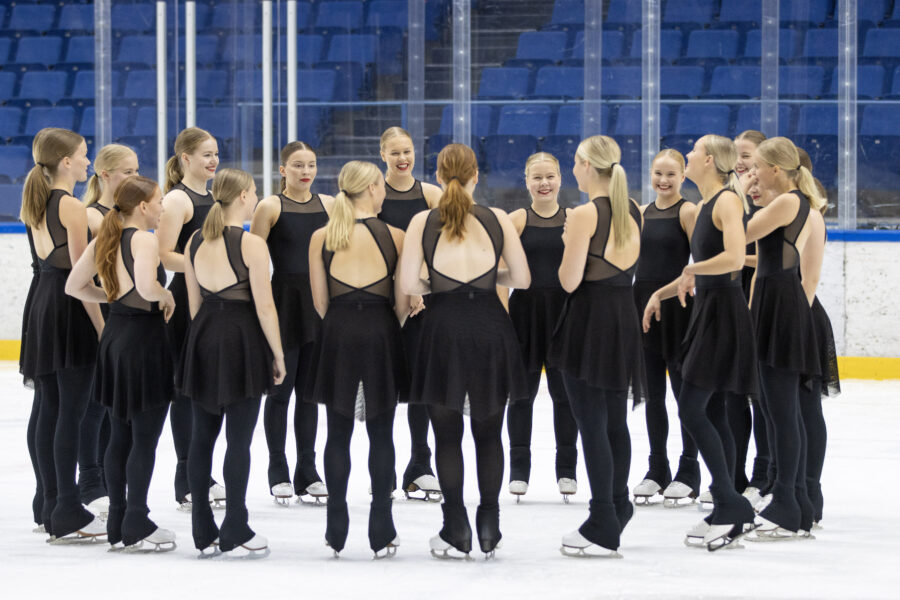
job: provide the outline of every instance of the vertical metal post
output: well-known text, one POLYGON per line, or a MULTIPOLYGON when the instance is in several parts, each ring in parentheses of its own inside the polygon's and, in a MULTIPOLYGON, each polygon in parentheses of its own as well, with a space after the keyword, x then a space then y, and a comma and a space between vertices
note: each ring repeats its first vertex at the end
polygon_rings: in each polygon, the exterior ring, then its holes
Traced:
POLYGON ((660 130, 660 100, 659 96, 660 72, 660 21, 661 9, 659 0, 643 0, 642 27, 642 129, 641 157, 642 171, 642 203, 647 204, 655 200, 651 179, 651 162, 659 150, 660 130))
POLYGON ((413 175, 420 180, 424 178, 424 141, 425 137, 424 114, 425 47, 425 34, 424 30, 425 14, 425 0, 408 0, 407 87, 406 128, 412 138, 413 147, 419 149, 423 160, 417 160, 414 166, 413 175))
POLYGON ((584 100, 582 108, 582 134, 584 138, 602 133, 602 100, 601 96, 602 84, 602 2, 598 1, 587 0, 584 4, 585 8, 584 49, 584 100))
POLYGON ((470 19, 471 5, 471 0, 453 0, 452 11, 453 29, 453 139, 455 143, 471 144, 471 38, 471 23, 470 19))
POLYGON ((272 76, 273 71, 272 48, 272 0, 263 0, 262 5, 262 81, 263 153, 262 176, 264 198, 272 194, 273 156, 273 151, 272 76))
POLYGON ((157 167, 157 180, 163 185, 165 178, 165 168, 167 157, 167 65, 167 41, 166 34, 167 28, 166 1, 158 0, 156 4, 156 51, 157 103, 156 107, 157 117, 156 159, 157 167))
POLYGON ((838 189, 838 213, 839 221, 841 229, 856 229, 858 225, 857 214, 857 60, 857 36, 858 32, 857 11, 857 0, 839 0, 837 8, 839 25, 839 43, 837 75, 838 79, 838 171, 837 175, 838 189))
POLYGON ((761 100, 760 104, 761 114, 761 131, 770 137, 778 135, 779 66, 779 27, 780 15, 779 0, 762 0, 761 31, 761 100))
POLYGON ((286 64, 287 104, 287 142, 298 140, 297 79, 297 0, 287 0, 286 10, 287 14, 286 39, 286 64))
POLYGON ((185 113, 185 121, 186 127, 196 126, 196 0, 186 0, 185 5, 185 96, 186 100, 185 113))
POLYGON ((95 116, 95 127, 94 136, 97 150, 112 141, 111 102, 111 82, 112 78, 111 67, 111 21, 110 10, 111 0, 97 0, 94 4, 94 19, 95 41, 94 47, 95 75, 95 100, 94 104, 95 116))

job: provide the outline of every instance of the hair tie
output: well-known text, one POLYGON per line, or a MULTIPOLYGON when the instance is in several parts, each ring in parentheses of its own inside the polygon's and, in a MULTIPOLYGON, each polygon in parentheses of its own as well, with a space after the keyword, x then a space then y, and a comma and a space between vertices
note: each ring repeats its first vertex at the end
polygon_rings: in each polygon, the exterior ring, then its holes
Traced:
POLYGON ((794 169, 799 171, 802 167, 803 166, 802 163, 798 165, 799 166, 794 169))
POLYGON ((214 203, 222 204, 222 201, 220 199, 214 198, 214 203))
POLYGON ((47 168, 45 164, 39 161, 36 161, 36 166, 38 166, 42 168, 47 168))
POLYGON ((349 198, 350 195, 348 191, 342 188, 340 190, 341 194, 342 193, 347 197, 349 198))
POLYGON ((726 174, 727 175, 735 174, 735 170, 734 169, 730 169, 726 174))
POLYGON ((121 212, 121 207, 117 204, 113 206, 113 210, 117 212, 121 212))
POLYGON ((612 162, 609 168, 612 169, 617 165, 619 165, 619 163, 617 162, 612 162))

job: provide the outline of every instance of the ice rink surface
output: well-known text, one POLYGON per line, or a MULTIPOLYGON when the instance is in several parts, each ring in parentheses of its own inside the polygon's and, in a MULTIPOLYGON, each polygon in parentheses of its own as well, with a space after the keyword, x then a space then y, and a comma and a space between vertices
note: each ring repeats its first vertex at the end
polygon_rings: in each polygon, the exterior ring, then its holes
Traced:
MULTIPOLYGON (((817 540, 745 544, 745 549, 713 553, 683 546, 684 532, 705 515, 693 507, 667 510, 660 505, 637 509, 622 538, 623 560, 575 559, 559 555, 560 538, 587 518, 588 486, 583 464, 579 464, 579 491, 571 504, 563 504, 556 490, 553 468, 554 448, 550 399, 543 387, 535 407, 531 487, 520 505, 504 490, 501 496, 502 547, 490 562, 474 551, 475 561, 437 561, 428 553, 428 539, 441 528, 440 505, 396 499, 393 517, 402 542, 394 560, 373 561, 367 538, 368 493, 366 430, 357 425, 352 450, 354 464, 349 488, 350 536, 339 560, 324 546, 325 508, 305 505, 276 506, 267 492, 267 453, 261 417, 253 443, 253 464, 248 495, 251 527, 269 539, 272 554, 264 560, 197 560, 191 537, 190 514, 177 511, 172 488, 175 460, 168 424, 161 438, 150 496, 151 516, 159 526, 176 531, 178 547, 174 552, 152 555, 108 554, 107 545, 49 546, 43 535, 33 534, 30 504, 35 485, 24 438, 33 393, 23 387, 14 363, 0 363, 0 434, 3 492, 0 498, 0 583, 5 598, 252 599, 257 600, 375 598, 458 599, 706 598, 897 598, 900 581, 900 511, 896 510, 900 489, 900 382, 844 381, 844 395, 824 402, 829 437, 823 482, 825 501, 823 529, 815 532, 817 540)), ((646 469, 648 447, 643 407, 628 417, 634 447, 630 485, 639 483, 646 469)), ((399 407, 394 425, 398 473, 406 466, 409 441, 405 407, 399 407)), ((472 441, 466 434, 466 500, 472 522, 478 501, 472 441)), ((320 471, 326 430, 324 411, 320 411, 317 463, 320 471)), ((214 475, 220 479, 225 435, 217 445, 214 475)), ((680 441, 670 434, 669 455, 675 467, 680 441)), ((672 432, 676 431, 674 398, 668 398, 672 432)), ((293 462, 293 437, 289 434, 288 457, 293 462)))

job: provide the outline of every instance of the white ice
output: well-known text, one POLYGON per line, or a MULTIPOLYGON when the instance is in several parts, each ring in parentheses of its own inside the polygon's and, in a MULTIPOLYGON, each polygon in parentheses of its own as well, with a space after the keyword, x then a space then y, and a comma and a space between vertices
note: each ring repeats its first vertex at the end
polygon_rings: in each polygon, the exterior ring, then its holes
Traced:
MULTIPOLYGON (((520 505, 504 489, 501 498, 502 547, 494 560, 484 561, 474 545, 479 560, 468 562, 439 561, 429 556, 427 540, 441 528, 439 505, 399 499, 394 502, 394 519, 402 542, 396 559, 373 562, 367 539, 367 438, 358 423, 352 445, 353 467, 349 490, 350 536, 339 560, 324 546, 325 508, 310 506, 276 507, 268 493, 266 477, 267 453, 261 416, 253 443, 253 465, 248 497, 251 527, 270 539, 271 557, 254 561, 198 561, 191 539, 190 514, 176 511, 172 486, 175 458, 168 425, 160 441, 149 504, 156 524, 176 531, 178 548, 172 553, 153 555, 108 554, 106 544, 80 547, 47 545, 44 536, 32 533, 31 500, 35 485, 24 438, 32 398, 12 363, 0 363, 0 387, 4 392, 0 410, 0 462, 3 484, 0 499, 0 583, 5 598, 167 598, 171 599, 392 598, 629 598, 897 598, 900 521, 896 504, 900 490, 900 382, 844 381, 844 395, 824 402, 829 437, 823 484, 825 498, 824 529, 816 532, 817 540, 744 545, 746 549, 713 553, 683 546, 684 532, 704 515, 695 508, 638 507, 622 538, 623 560, 565 558, 559 554, 560 537, 578 526, 587 515, 588 485, 582 462, 579 466, 579 491, 570 505, 563 504, 555 487, 551 405, 544 388, 535 405, 531 486, 520 505)), ((635 486, 645 473, 648 448, 643 408, 628 417, 634 447, 630 484, 635 486)), ((472 522, 478 501, 473 445, 466 434, 466 500, 472 522)), ((408 460, 408 432, 405 407, 397 410, 395 429, 398 475, 408 460)), ((319 472, 326 431, 322 410, 317 441, 319 472)), ((669 454, 674 466, 680 450, 680 440, 670 433, 669 454)), ((217 445, 214 475, 220 476, 225 441, 217 445)), ((677 431, 674 399, 668 399, 672 433, 677 431)), ((288 455, 292 462, 293 437, 289 434, 288 455)))

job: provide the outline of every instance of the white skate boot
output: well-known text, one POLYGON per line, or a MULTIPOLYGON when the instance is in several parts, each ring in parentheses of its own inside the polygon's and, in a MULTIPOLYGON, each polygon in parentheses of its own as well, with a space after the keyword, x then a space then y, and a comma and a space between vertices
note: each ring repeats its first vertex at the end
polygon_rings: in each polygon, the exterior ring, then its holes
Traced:
POLYGON ((404 492, 406 499, 412 499, 421 500, 429 502, 441 502, 443 498, 440 486, 438 480, 432 475, 424 474, 412 481, 404 492), (410 495, 418 492, 422 492, 422 496, 410 495))
POLYGON ((396 556, 397 550, 400 544, 400 539, 398 535, 384 548, 374 553, 373 560, 379 560, 388 558, 392 558, 396 556))
POLYGON ((172 551, 176 548, 175 537, 175 532, 166 529, 158 528, 152 533, 134 544, 124 547, 122 552, 129 553, 143 553, 166 552, 172 551))
POLYGON ((622 555, 614 549, 609 549, 592 543, 582 536, 577 529, 563 536, 560 551, 564 556, 583 558, 622 558, 622 555))
POLYGON ((209 489, 209 497, 211 506, 215 509, 224 509, 226 506, 226 492, 225 487, 217 483, 213 483, 209 489))
POLYGON ((774 496, 770 493, 761 497, 757 503, 753 505, 754 510, 758 513, 760 513, 767 508, 774 496))
POLYGON ((275 503, 282 506, 289 506, 290 502, 294 495, 294 490, 292 484, 288 482, 283 482, 272 486, 271 491, 275 503))
POLYGON ((699 501, 698 509, 702 511, 712 511, 714 507, 714 501, 711 493, 708 489, 701 493, 698 499, 699 501))
POLYGON ((433 557, 443 560, 472 560, 469 555, 469 552, 462 552, 457 549, 438 535, 434 535, 429 541, 430 550, 433 557))
POLYGON ((760 542, 768 542, 792 540, 797 539, 796 533, 786 529, 767 519, 757 516, 755 523, 755 531, 753 536, 747 537, 747 541, 760 542))
POLYGON ((326 485, 321 481, 316 481, 307 486, 305 489, 298 493, 297 502, 306 504, 319 505, 325 506, 328 496, 328 491, 326 485), (303 496, 311 496, 312 500, 305 500, 303 496))
POLYGON ((207 559, 214 558, 222 554, 221 550, 219 548, 219 538, 217 538, 208 546, 199 550, 199 554, 198 559, 207 559))
POLYGON ((637 506, 649 506, 653 503, 650 502, 651 498, 661 493, 662 492, 662 488, 657 482, 650 479, 644 479, 633 489, 634 503, 637 506))
POLYGON ((186 512, 190 513, 192 510, 192 498, 190 492, 184 497, 179 504, 178 510, 181 512, 186 512))
POLYGON ((222 557, 228 559, 246 559, 248 560, 266 558, 270 553, 267 538, 256 533, 252 539, 244 543, 227 552, 222 552, 222 557))
POLYGON ((509 493, 516 496, 516 503, 519 503, 522 496, 526 494, 529 486, 527 482, 519 480, 514 480, 509 483, 509 493))
POLYGON ((707 547, 708 551, 713 552, 723 548, 734 549, 739 549, 744 547, 738 543, 740 539, 756 529, 758 525, 751 523, 744 523, 742 524, 732 524, 710 525, 708 530, 704 537, 703 542, 707 547))
POLYGON ((96 499, 85 507, 96 516, 105 521, 108 517, 109 505, 109 497, 107 496, 96 499))
POLYGON ((569 497, 573 495, 577 492, 577 480, 570 478, 560 478, 557 483, 559 491, 562 496, 564 503, 569 503, 569 497))
POLYGON ((759 489, 753 486, 748 486, 743 492, 742 494, 749 502, 753 506, 754 506, 761 501, 762 497, 759 489))
POLYGON ((689 486, 679 481, 672 481, 663 492, 663 505, 667 508, 677 508, 690 505, 694 503, 697 497, 697 493, 689 486))
POLYGON ((80 529, 70 534, 60 537, 52 537, 48 542, 54 545, 81 544, 88 543, 99 543, 104 542, 107 535, 106 524, 103 520, 95 516, 92 521, 80 529))
POLYGON ((686 536, 684 542, 687 547, 704 547, 704 540, 706 535, 710 529, 710 525, 704 520, 700 520, 696 525, 686 532, 686 536))

